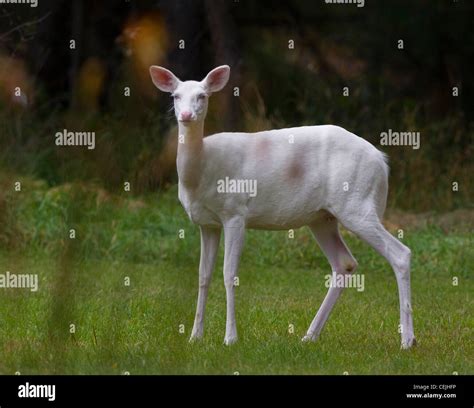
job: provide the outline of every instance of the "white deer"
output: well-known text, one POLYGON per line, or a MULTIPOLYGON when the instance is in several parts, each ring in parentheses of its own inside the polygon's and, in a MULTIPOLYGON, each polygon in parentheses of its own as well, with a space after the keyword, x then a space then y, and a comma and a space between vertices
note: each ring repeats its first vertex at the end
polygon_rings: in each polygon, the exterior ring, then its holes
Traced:
MULTIPOLYGON (((227 65, 214 68, 202 81, 180 81, 170 70, 157 66, 150 66, 152 82, 162 91, 172 93, 180 137, 177 154, 177 168, 179 179, 179 198, 191 221, 200 226, 201 246, 197 308, 190 342, 203 336, 205 305, 222 229, 225 241, 224 278, 227 300, 226 328, 224 342, 227 346, 237 340, 234 300, 234 289, 246 229, 287 230, 308 226, 331 265, 334 278, 356 272, 357 263, 339 233, 338 222, 366 242, 387 259, 395 273, 399 291, 401 348, 410 348, 415 342, 412 318, 410 284, 410 249, 393 237, 381 223, 386 204, 388 188, 388 168, 384 154, 365 140, 340 127, 330 125, 301 127, 264 131, 253 134, 226 132, 203 138, 204 119, 207 113, 209 96, 223 88, 229 80, 230 69, 227 65), (252 181, 258 188, 258 195, 248 191, 219 191, 219 183, 223 180, 238 182, 252 181)), ((316 341, 342 290, 341 285, 331 285, 321 306, 302 341, 316 341)))

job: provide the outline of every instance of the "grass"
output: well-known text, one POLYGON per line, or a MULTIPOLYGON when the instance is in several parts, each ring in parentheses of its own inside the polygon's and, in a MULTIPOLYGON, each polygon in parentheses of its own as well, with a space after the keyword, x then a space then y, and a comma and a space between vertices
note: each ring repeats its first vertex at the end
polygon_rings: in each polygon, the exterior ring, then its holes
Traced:
POLYGON ((412 350, 401 351, 398 330, 398 297, 394 275, 387 263, 369 247, 347 232, 345 237, 359 263, 358 273, 365 274, 365 292, 347 289, 337 304, 319 341, 313 344, 304 344, 300 341, 325 296, 324 276, 330 271, 327 262, 306 229, 298 230, 293 240, 284 232, 248 232, 236 298, 239 343, 230 347, 222 345, 225 326, 225 293, 222 280, 222 248, 210 291, 204 340, 196 344, 188 344, 197 296, 197 269, 199 258, 199 234, 178 205, 175 188, 164 194, 135 198, 108 195, 99 188, 76 184, 52 188, 32 180, 23 180, 22 192, 3 196, 2 247, 0 254, 0 273, 38 273, 39 292, 22 289, 0 289, 0 374, 51 374, 234 374, 422 374, 472 374, 474 370, 474 312, 472 268, 474 259, 471 233, 461 230, 447 233, 435 225, 405 231, 404 241, 413 251, 412 277, 415 330, 419 345, 412 350), (68 239, 71 226, 77 230, 76 240, 68 239), (185 229, 185 239, 178 239, 178 229, 185 229), (453 286, 453 277, 458 277, 459 285, 453 286), (124 283, 129 276, 130 287, 124 283))

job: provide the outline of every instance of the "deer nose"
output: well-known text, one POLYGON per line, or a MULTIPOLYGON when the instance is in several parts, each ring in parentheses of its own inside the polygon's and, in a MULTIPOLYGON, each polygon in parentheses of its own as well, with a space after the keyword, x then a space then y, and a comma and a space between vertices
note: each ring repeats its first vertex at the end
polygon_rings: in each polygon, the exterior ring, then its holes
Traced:
POLYGON ((188 111, 184 111, 180 114, 182 122, 183 121, 190 121, 192 118, 192 112, 188 111))

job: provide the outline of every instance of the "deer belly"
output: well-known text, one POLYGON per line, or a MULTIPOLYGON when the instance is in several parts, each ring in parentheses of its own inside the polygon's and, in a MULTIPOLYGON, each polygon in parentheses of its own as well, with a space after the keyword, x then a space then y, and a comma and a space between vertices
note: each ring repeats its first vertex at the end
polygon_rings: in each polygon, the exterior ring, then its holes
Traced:
POLYGON ((316 220, 321 216, 323 210, 314 206, 306 206, 287 208, 276 206, 267 208, 266 210, 261 212, 249 211, 246 223, 247 227, 251 229, 259 229, 282 230, 298 228, 310 224, 316 220))
POLYGON ((248 219, 246 224, 247 228, 251 229, 274 230, 279 230, 296 229, 312 223, 312 222, 318 218, 318 214, 322 211, 299 217, 285 218, 272 217, 270 218, 263 217, 253 218, 248 219))

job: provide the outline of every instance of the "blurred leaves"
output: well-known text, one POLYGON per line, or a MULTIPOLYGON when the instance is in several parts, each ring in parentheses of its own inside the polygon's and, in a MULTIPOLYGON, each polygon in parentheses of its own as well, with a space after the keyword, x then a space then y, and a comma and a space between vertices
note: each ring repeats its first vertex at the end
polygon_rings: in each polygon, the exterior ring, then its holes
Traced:
POLYGON ((206 13, 212 2, 181 0, 177 1, 116 3, 110 0, 99 2, 85 0, 80 4, 84 19, 78 18, 65 3, 53 0, 35 13, 49 16, 40 21, 30 8, 12 8, 0 18, 5 27, 0 46, 0 166, 11 172, 43 178, 51 185, 77 181, 92 181, 110 190, 120 191, 125 181, 131 182, 133 195, 168 187, 176 181, 175 167, 176 133, 169 99, 152 86, 147 68, 153 64, 166 65, 185 79, 197 79, 217 64, 232 63, 231 83, 221 94, 212 98, 205 133, 225 130, 250 132, 279 127, 325 124, 337 124, 378 145, 383 131, 420 131, 422 148, 414 151, 409 147, 383 147, 390 157, 391 184, 389 205, 417 211, 436 210, 442 211, 473 206, 473 194, 468 175, 473 173, 474 101, 474 35, 470 27, 473 6, 463 2, 392 1, 366 2, 364 9, 351 5, 330 5, 303 0, 293 0, 276 4, 268 0, 257 2, 242 1, 213 8, 211 19, 206 13), (63 129, 96 132, 96 151, 56 147, 53 142, 55 133, 63 129), (73 52, 64 38, 70 38, 72 19, 78 46, 73 52), (27 39, 14 27, 31 21, 27 39), (229 31, 222 22, 232 26, 232 38, 224 38, 229 31), (457 181, 461 188, 455 194, 450 186, 457 181), (404 50, 397 49, 398 39, 404 39, 404 50), (452 97, 453 86, 459 87, 459 97, 452 97), (67 104, 71 93, 75 95, 73 104, 67 104), (179 40, 184 40, 184 49, 179 48, 179 40), (294 50, 288 47, 290 39, 295 45, 294 50), (234 96, 234 87, 239 88, 239 96, 234 96), (77 78, 70 77, 77 69, 77 78))

